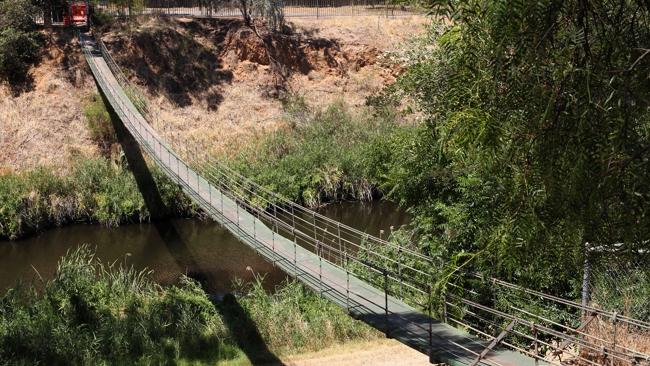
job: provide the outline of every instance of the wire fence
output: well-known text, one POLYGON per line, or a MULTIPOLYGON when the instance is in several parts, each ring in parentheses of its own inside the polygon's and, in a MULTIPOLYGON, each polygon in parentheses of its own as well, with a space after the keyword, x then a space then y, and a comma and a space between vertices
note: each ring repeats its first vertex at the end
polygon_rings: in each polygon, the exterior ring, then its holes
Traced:
MULTIPOLYGON (((645 323, 650 323, 650 255, 647 251, 639 250, 624 250, 624 245, 614 245, 612 249, 592 249, 586 269, 588 273, 586 286, 590 306, 607 311, 613 315, 591 319, 587 314, 587 320, 591 320, 590 324, 584 329, 586 333, 598 340, 597 345, 602 349, 620 350, 620 345, 625 345, 646 354, 650 354, 650 329, 636 324, 623 324, 619 321, 621 317, 633 318, 645 323)), ((637 360, 639 365, 649 365, 650 361, 646 360, 637 360)), ((604 359, 597 353, 591 352, 589 357, 604 359)), ((616 365, 622 364, 611 359, 605 359, 609 364, 616 365)))
MULTIPOLYGON (((237 1, 209 0, 130 0, 124 1, 96 0, 94 4, 96 11, 116 16, 154 15, 205 17, 241 17, 237 1)), ((309 17, 320 18, 346 16, 381 16, 392 17, 414 15, 420 13, 419 7, 410 5, 395 4, 387 0, 283 0, 284 17, 309 17)))
POLYGON ((615 251, 592 253, 590 268, 589 288, 591 305, 610 312, 650 322, 650 254, 642 251, 635 251, 624 253, 615 251))

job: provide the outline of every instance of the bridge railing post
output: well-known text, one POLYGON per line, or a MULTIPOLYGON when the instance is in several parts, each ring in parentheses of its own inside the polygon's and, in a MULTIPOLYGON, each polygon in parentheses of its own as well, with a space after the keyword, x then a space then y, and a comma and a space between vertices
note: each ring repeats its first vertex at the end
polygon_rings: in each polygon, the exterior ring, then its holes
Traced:
POLYGON ((346 308, 348 313, 350 313, 350 303, 349 305, 350 299, 350 274, 348 266, 348 262, 347 251, 345 254, 345 258, 346 266, 345 264, 346 272, 346 308))
POLYGON ((298 278, 297 256, 297 240, 295 232, 295 227, 292 227, 293 240, 294 254, 294 267, 295 277, 298 278))
POLYGON ((337 234, 339 250, 339 256, 343 253, 342 246, 341 233, 340 224, 337 220, 337 234))
POLYGON ((237 220, 237 226, 240 227, 240 223, 239 206, 237 197, 234 197, 234 201, 236 206, 237 220))
POLYGON ((428 331, 429 339, 429 348, 428 352, 429 360, 430 363, 434 363, 433 356, 432 325, 433 320, 432 319, 432 287, 430 283, 428 286, 428 318, 429 316, 428 322, 429 327, 428 331))
MULTIPOLYGON (((617 339, 617 330, 618 312, 614 311, 612 318, 613 328, 612 350, 612 352, 613 356, 614 355, 616 351, 617 339)), ((614 366, 614 361, 615 357, 611 357, 611 365, 614 366)))
POLYGON ((217 178, 219 179, 218 183, 220 187, 220 196, 221 212, 225 217, 224 206, 224 190, 223 185, 221 182, 221 177, 217 178))
POLYGON ((316 242, 317 248, 317 253, 319 261, 319 281, 320 293, 321 297, 323 293, 323 289, 322 270, 322 258, 321 253, 320 253, 322 249, 320 245, 320 242, 316 242))
POLYGON ((539 354, 538 339, 537 328, 535 322, 531 322, 531 326, 534 339, 534 357, 535 365, 538 365, 539 359, 539 354))
POLYGON ((448 298, 446 290, 444 290, 443 301, 443 319, 445 323, 448 323, 448 310, 447 306, 448 298))
POLYGON ((384 283, 384 288, 385 310, 385 334, 387 338, 390 338, 389 325, 389 318, 388 297, 388 271, 385 269, 383 269, 384 283))
POLYGON ((400 283, 400 298, 404 300, 403 291, 403 282, 401 266, 401 255, 402 251, 401 246, 398 241, 397 266, 398 264, 398 275, 400 283))

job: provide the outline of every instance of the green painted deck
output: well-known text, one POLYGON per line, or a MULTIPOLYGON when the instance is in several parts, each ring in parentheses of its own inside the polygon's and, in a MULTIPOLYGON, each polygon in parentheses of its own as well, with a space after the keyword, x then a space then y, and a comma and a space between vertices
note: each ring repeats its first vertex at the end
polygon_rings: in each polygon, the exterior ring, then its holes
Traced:
MULTIPOLYGON (((431 356, 431 361, 444 362, 450 365, 471 365, 487 346, 488 342, 427 316, 394 297, 386 295, 383 290, 372 286, 332 263, 275 232, 266 224, 242 208, 181 160, 148 123, 129 99, 98 49, 92 36, 80 34, 80 42, 97 83, 114 110, 126 127, 138 142, 140 146, 171 179, 179 184, 190 197, 215 220, 224 226, 243 242, 253 248, 261 255, 326 298, 347 309, 352 316, 361 320, 409 346, 431 356)), ((520 353, 497 348, 476 364, 481 365, 502 365, 506 366, 547 364, 520 353)))

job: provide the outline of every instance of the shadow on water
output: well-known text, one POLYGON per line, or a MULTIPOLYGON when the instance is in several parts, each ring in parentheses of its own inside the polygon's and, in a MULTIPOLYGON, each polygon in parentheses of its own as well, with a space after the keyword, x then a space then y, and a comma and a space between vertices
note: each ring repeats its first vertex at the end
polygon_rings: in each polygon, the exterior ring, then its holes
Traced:
POLYGON ((224 296, 223 301, 214 305, 220 314, 239 348, 245 353, 249 360, 254 365, 285 365, 278 357, 269 350, 255 323, 251 318, 249 314, 241 305, 234 295, 230 294, 224 296))
MULTIPOLYGON (((205 285, 207 277, 189 249, 189 245, 171 223, 161 220, 169 216, 170 211, 164 202, 138 144, 119 118, 110 107, 108 107, 118 141, 123 149, 129 168, 134 176, 136 183, 151 217, 152 224, 178 266, 188 276, 205 285), (193 269, 189 273, 188 269, 193 269)), ((105 105, 110 106, 108 101, 102 93, 105 105)))
MULTIPOLYGON (((170 253, 181 269, 193 268, 197 270, 186 274, 195 279, 205 287, 207 277, 197 261, 193 256, 187 243, 172 224, 161 220, 169 212, 164 203, 138 144, 115 114, 111 113, 114 126, 118 140, 124 152, 129 167, 134 175, 136 182, 151 216, 152 222, 170 253)), ((238 346, 246 355, 253 365, 284 365, 280 359, 269 350, 255 323, 250 317, 247 311, 240 305, 235 296, 229 294, 225 296, 222 303, 215 305, 238 346)))

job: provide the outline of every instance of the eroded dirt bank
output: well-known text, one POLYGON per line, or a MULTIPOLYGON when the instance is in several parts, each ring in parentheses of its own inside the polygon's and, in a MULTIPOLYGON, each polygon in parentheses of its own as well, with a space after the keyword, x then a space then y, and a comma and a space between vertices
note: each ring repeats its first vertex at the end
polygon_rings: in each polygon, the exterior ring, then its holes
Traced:
MULTIPOLYGON (((302 98, 311 106, 318 109, 340 99, 352 107, 363 106, 366 98, 394 80, 401 67, 384 55, 398 47, 403 40, 423 31, 427 18, 417 17, 390 19, 368 17, 364 18, 302 19, 289 20, 290 30, 283 36, 271 41, 273 59, 284 69, 283 78, 278 78, 269 59, 268 47, 252 29, 236 19, 151 18, 130 24, 106 29, 103 38, 120 65, 156 108, 156 119, 165 128, 173 129, 184 138, 209 140, 215 154, 230 155, 285 123, 282 97, 290 96, 302 98)), ((31 70, 32 83, 18 94, 4 86, 0 88, 0 171, 15 171, 42 166, 52 166, 64 172, 74 156, 95 156, 101 153, 88 131, 83 112, 96 87, 71 34, 61 30, 44 33, 48 41, 41 62, 31 70)))

